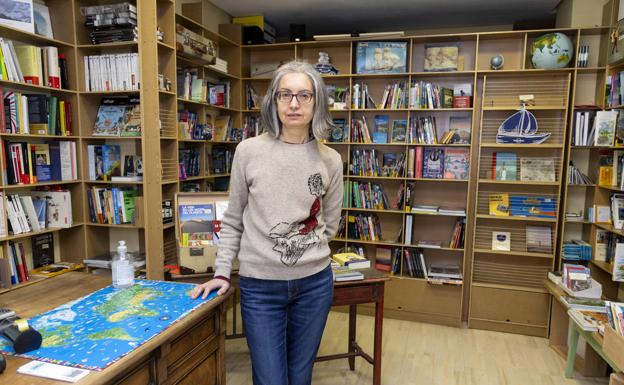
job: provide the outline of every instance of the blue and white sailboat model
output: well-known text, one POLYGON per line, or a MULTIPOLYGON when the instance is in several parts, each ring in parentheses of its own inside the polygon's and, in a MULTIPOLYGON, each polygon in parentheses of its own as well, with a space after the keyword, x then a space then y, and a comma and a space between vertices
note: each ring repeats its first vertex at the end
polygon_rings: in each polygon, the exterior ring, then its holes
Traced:
POLYGON ((496 138, 496 142, 502 144, 538 144, 542 143, 550 137, 551 133, 537 133, 538 127, 537 121, 534 115, 526 109, 526 104, 523 103, 521 109, 510 116, 499 126, 496 138))

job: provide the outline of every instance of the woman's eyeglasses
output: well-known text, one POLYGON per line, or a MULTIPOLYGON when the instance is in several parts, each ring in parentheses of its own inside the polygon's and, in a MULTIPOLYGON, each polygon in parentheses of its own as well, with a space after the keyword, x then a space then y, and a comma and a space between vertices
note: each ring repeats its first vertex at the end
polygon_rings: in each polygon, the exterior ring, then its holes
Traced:
POLYGON ((290 104, 294 96, 297 100, 300 104, 306 104, 310 103, 313 99, 314 95, 312 92, 304 91, 294 94, 288 91, 278 91, 276 94, 276 100, 281 103, 290 104))

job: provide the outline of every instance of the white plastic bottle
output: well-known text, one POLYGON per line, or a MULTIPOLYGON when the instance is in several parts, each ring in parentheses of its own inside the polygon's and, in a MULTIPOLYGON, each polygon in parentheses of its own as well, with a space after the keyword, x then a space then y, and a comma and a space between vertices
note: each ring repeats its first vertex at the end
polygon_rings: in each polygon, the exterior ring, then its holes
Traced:
POLYGON ((116 256, 112 262, 112 276, 113 286, 120 289, 129 287, 134 284, 134 267, 127 254, 127 248, 124 241, 122 240, 118 243, 116 256))

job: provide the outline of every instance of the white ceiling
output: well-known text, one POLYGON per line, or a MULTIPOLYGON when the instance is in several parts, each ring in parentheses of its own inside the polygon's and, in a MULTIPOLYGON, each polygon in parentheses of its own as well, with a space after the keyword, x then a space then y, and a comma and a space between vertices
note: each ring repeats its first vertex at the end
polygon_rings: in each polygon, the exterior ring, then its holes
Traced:
POLYGON ((288 36, 289 24, 294 23, 306 24, 306 35, 357 32, 374 32, 462 26, 476 26, 510 24, 516 21, 546 17, 553 14, 555 8, 560 0, 333 0, 210 0, 218 7, 233 16, 264 15, 266 20, 277 28, 279 36, 288 36))

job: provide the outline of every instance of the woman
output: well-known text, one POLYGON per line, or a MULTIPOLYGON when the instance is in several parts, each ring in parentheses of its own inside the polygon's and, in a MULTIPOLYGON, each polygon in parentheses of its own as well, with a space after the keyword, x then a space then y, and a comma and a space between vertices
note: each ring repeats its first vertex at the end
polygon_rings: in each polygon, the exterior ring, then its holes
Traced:
POLYGON ((236 150, 231 175, 229 205, 223 218, 214 279, 196 287, 191 296, 205 298, 210 291, 217 289, 220 296, 230 288, 230 275, 233 258, 238 257, 240 264, 241 309, 244 329, 251 356, 254 385, 302 385, 311 383, 312 369, 333 297, 333 276, 329 264, 330 249, 327 243, 337 232, 341 209, 343 190, 341 157, 336 151, 320 143, 319 139, 327 137, 332 125, 328 110, 325 86, 319 74, 310 64, 293 60, 277 69, 262 103, 263 135, 240 142, 236 150))

